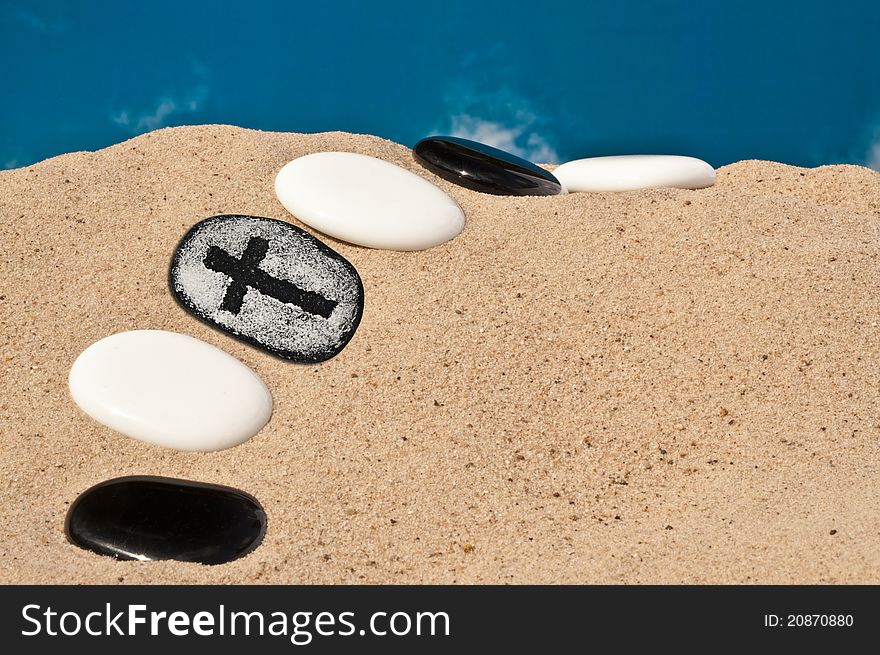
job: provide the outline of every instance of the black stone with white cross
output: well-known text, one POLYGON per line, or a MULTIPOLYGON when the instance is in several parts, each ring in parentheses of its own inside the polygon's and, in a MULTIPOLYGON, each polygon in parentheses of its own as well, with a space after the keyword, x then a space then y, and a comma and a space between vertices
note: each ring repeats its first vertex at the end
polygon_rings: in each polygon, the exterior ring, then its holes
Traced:
POLYGON ((287 360, 308 363, 324 361, 338 354, 353 336, 362 316, 364 296, 362 283, 356 270, 345 258, 300 228, 279 220, 241 215, 223 215, 205 219, 191 228, 179 243, 172 259, 169 275, 170 289, 183 307, 200 319, 240 339, 287 360))

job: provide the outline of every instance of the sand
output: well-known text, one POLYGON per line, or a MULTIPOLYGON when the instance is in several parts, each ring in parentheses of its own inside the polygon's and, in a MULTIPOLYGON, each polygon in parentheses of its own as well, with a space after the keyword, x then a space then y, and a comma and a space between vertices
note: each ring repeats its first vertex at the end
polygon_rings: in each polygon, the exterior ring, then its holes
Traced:
POLYGON ((0 175, 0 313, 3 374, 0 395, 0 578, 3 582, 128 583, 735 583, 880 583, 880 174, 852 165, 804 169, 755 160, 723 167, 714 188, 536 198, 495 198, 450 185, 417 166, 404 146, 365 135, 261 133, 221 125, 160 130, 94 153, 69 154, 0 175), (244 213, 294 221, 274 197, 273 176, 289 159, 321 150, 355 151, 388 159, 430 179, 458 199, 468 218, 464 233, 445 245, 412 254, 370 250, 318 236, 355 264, 365 282, 366 308, 358 333, 339 357, 319 365, 295 365, 266 355, 201 323, 177 306, 166 285, 174 245, 195 221, 220 213, 244 213), (68 368, 83 348, 109 334, 143 327, 179 331, 218 345, 258 372, 274 393, 275 413, 264 431, 238 448, 207 454, 175 452, 129 439, 97 424, 77 409, 67 391, 68 368), (156 474, 231 485, 255 494, 267 510, 270 525, 263 545, 241 561, 213 567, 173 562, 118 562, 69 545, 62 530, 67 506, 79 493, 99 481, 128 474, 156 474))

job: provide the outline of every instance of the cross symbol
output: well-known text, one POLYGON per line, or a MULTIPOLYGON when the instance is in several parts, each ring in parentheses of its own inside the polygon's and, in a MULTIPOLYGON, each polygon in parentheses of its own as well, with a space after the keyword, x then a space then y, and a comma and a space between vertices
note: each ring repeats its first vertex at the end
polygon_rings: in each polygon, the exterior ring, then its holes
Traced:
POLYGON ((250 238, 245 250, 240 258, 236 258, 217 246, 210 246, 203 261, 204 265, 209 269, 229 276, 230 281, 219 309, 236 314, 240 312, 247 289, 250 287, 281 302, 296 305, 308 313, 328 319, 338 303, 326 298, 315 292, 304 290, 289 282, 273 277, 258 267, 268 252, 269 240, 255 236, 250 238))

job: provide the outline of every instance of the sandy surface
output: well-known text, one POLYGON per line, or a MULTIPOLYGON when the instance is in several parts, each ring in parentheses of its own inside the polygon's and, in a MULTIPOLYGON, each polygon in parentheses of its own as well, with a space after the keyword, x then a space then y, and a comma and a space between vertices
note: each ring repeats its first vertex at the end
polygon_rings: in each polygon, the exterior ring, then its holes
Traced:
POLYGON ((421 582, 880 582, 880 174, 850 166, 799 169, 769 162, 743 162, 722 168, 715 188, 524 199, 486 196, 453 186, 420 169, 403 146, 368 136, 275 134, 212 126, 161 130, 98 152, 66 155, 0 175, 0 350, 3 372, 0 394, 0 579, 4 582, 286 582, 290 583, 421 582), (466 211, 467 229, 449 244, 413 254, 370 250, 320 237, 356 265, 364 281, 367 305, 359 331, 339 357, 320 365, 294 365, 268 356, 198 322, 176 304, 167 288, 167 268, 175 245, 192 223, 218 213, 243 213, 292 220, 273 193, 274 174, 289 159, 320 150, 357 151, 390 160, 429 178, 454 196, 466 211), (193 335, 227 350, 260 374, 275 395, 275 415, 264 430, 243 446, 212 454, 183 453, 143 444, 100 426, 79 411, 67 392, 67 372, 77 353, 109 333, 154 327, 193 335), (255 494, 269 514, 269 530, 262 546, 243 560, 215 567, 169 562, 118 562, 68 545, 62 527, 69 502, 102 479, 130 474, 156 474, 227 484, 255 494))

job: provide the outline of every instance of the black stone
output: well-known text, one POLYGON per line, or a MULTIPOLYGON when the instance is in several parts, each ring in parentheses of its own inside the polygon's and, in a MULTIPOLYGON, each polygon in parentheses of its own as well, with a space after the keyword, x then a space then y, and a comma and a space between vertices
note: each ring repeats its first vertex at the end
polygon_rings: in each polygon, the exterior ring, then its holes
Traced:
POLYGON ((466 139, 448 136, 435 136, 418 141, 413 150, 414 158, 426 168, 441 177, 458 185, 480 192, 497 195, 530 196, 558 195, 562 189, 561 183, 549 172, 526 160, 499 149, 466 139))
POLYGON ((201 320, 259 348, 287 360, 305 363, 317 363, 331 358, 340 352, 354 335, 363 313, 364 291, 360 276, 349 261, 304 230, 282 221, 254 216, 224 215, 205 219, 191 228, 179 243, 173 256, 169 273, 169 288, 184 308, 201 320))
POLYGON ((221 564, 241 557, 254 550, 261 542, 266 530, 266 514, 256 499, 242 491, 223 486, 161 477, 133 476, 106 481, 88 489, 75 500, 67 514, 65 529, 69 541, 82 548, 124 560, 174 560, 207 564, 221 564))

